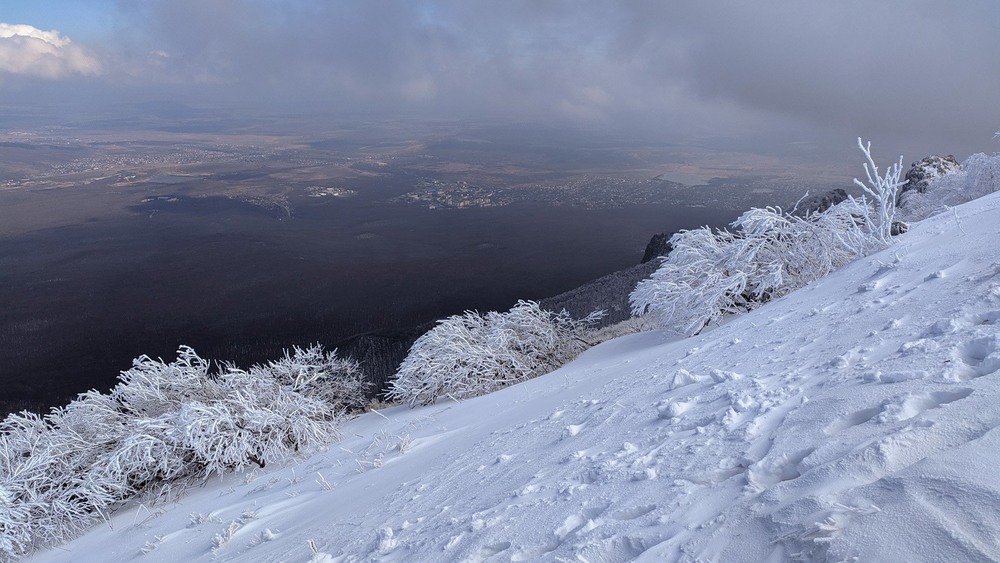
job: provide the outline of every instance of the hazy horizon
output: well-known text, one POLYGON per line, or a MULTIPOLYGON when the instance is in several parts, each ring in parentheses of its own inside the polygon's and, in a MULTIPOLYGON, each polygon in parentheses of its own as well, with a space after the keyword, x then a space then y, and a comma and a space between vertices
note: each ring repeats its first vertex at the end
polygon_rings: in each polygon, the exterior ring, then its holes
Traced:
POLYGON ((930 2, 744 4, 736 1, 679 5, 646 1, 578 3, 560 1, 495 3, 475 1, 363 2, 154 0, 149 2, 8 0, 0 17, 0 95, 8 128, 31 117, 56 121, 83 114, 115 114, 142 104, 169 102, 221 117, 310 115, 343 118, 515 122, 551 128, 570 141, 582 130, 594 136, 650 143, 695 143, 708 149, 757 151, 801 161, 803 152, 836 160, 853 147, 856 136, 870 138, 882 157, 914 160, 931 153, 959 155, 994 150, 993 132, 1000 127, 1000 109, 993 103, 1000 88, 1000 42, 995 41, 995 22, 1000 20, 1000 5, 983 0, 944 7, 930 2))

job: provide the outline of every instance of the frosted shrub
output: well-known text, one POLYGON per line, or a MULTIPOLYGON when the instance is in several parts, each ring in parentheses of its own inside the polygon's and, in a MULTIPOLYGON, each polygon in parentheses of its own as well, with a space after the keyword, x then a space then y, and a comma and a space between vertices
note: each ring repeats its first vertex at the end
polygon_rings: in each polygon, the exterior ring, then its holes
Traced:
POLYGON ((888 244, 895 213, 895 195, 900 183, 901 160, 881 176, 871 157, 870 148, 859 140, 859 145, 865 154, 868 184, 855 180, 874 200, 850 197, 822 212, 803 217, 784 213, 778 208, 750 209, 731 224, 733 230, 714 231, 706 227, 674 234, 670 242, 673 249, 661 266, 651 277, 640 282, 629 297, 634 315, 652 313, 663 325, 686 335, 697 334, 707 325, 729 315, 745 312, 821 277, 852 260, 888 244))
POLYGON ((268 462, 283 461, 299 450, 307 450, 326 443, 336 437, 336 428, 341 412, 325 401, 305 395, 276 381, 230 367, 219 376, 220 383, 228 392, 226 398, 207 401, 192 401, 185 404, 176 415, 184 446, 188 451, 202 474, 222 473, 228 470, 241 470, 253 463, 262 467, 268 462))
POLYGON ((105 456, 106 462, 102 477, 108 482, 115 483, 124 491, 123 498, 140 492, 155 484, 168 482, 179 477, 193 474, 192 459, 187 450, 182 447, 181 429, 176 419, 178 414, 172 412, 153 418, 129 418, 128 427, 121 438, 105 456))
POLYGON ((252 367, 250 372, 256 375, 262 372, 279 383, 311 397, 324 400, 336 407, 350 411, 363 409, 367 403, 367 396, 371 383, 366 380, 358 362, 351 359, 339 358, 336 350, 325 352, 319 343, 304 349, 295 346, 291 353, 286 350, 283 358, 269 362, 265 365, 252 367))
MULTIPOLYGON (((357 363, 337 358, 335 352, 326 353, 317 345, 304 350, 298 348, 281 359, 246 371, 225 363, 218 374, 208 374, 208 362, 198 357, 190 348, 182 347, 175 362, 169 364, 143 357, 121 376, 121 382, 111 393, 136 419, 135 439, 120 444, 133 450, 133 461, 153 457, 150 452, 164 447, 176 449, 187 462, 187 470, 202 474, 222 473, 227 470, 240 470, 251 464, 263 466, 266 462, 284 460, 292 453, 328 442, 335 437, 337 422, 346 409, 341 405, 363 402, 366 397, 338 397, 337 391, 364 392, 357 363), (340 389, 324 385, 344 372, 353 383, 340 389)), ((161 467, 170 479, 175 473, 171 465, 161 467)), ((149 467, 141 467, 140 471, 149 473, 149 467)))
POLYGON ((1000 154, 991 154, 978 153, 970 156, 962 163, 959 171, 940 176, 931 181, 925 192, 908 191, 901 195, 900 211, 902 218, 908 221, 916 221, 930 216, 943 210, 947 207, 961 204, 1000 190, 1000 154))
POLYGON ((12 559, 17 554, 27 552, 32 542, 31 529, 28 523, 30 515, 33 509, 37 509, 37 503, 29 501, 23 502, 18 502, 21 491, 13 488, 7 483, 0 483, 0 560, 12 559))
POLYGON ((68 433, 54 433, 45 419, 32 414, 9 415, 0 428, 4 438, 0 441, 0 518, 0 560, 12 560, 36 546, 58 542, 66 535, 80 531, 97 521, 100 516, 94 505, 102 506, 114 499, 114 488, 90 477, 87 464, 93 456, 88 452, 76 452, 65 449, 80 445, 77 438, 68 433))
POLYGON ((53 457, 43 419, 33 413, 10 414, 0 425, 0 560, 13 560, 30 550, 36 540, 36 536, 43 538, 52 534, 47 523, 35 517, 45 513, 51 505, 46 495, 51 489, 47 482, 49 468, 57 462, 53 457))
POLYGON ((399 368, 387 394, 390 399, 411 404, 431 404, 437 397, 446 396, 458 399, 482 395, 551 371, 574 357, 590 345, 581 337, 604 313, 595 312, 580 320, 572 319, 566 311, 558 313, 542 310, 536 302, 520 301, 506 313, 490 312, 483 315, 470 311, 441 320, 436 327, 417 339, 399 368))
POLYGON ((983 153, 976 153, 966 159, 961 166, 966 176, 968 184, 965 197, 967 201, 978 198, 997 191, 1000 187, 1000 154, 987 155, 983 153))
POLYGON ((326 444, 334 438, 345 411, 365 401, 365 385, 356 362, 341 359, 317 345, 304 350, 297 348, 280 360, 245 371, 224 363, 218 373, 210 373, 209 363, 188 347, 181 347, 176 361, 168 363, 144 356, 135 360, 132 368, 121 373, 118 384, 108 395, 92 391, 43 417, 29 413, 11 414, 0 425, 0 561, 15 559, 37 547, 59 543, 99 521, 124 500, 181 477, 201 477, 287 459, 294 454, 326 444))
POLYGON ((179 350, 177 360, 168 364, 144 355, 133 361, 133 367, 119 375, 120 382, 111 392, 111 396, 133 415, 153 417, 169 412, 176 412, 184 403, 197 398, 219 398, 222 392, 209 375, 209 362, 197 356, 193 349, 183 345, 179 350))

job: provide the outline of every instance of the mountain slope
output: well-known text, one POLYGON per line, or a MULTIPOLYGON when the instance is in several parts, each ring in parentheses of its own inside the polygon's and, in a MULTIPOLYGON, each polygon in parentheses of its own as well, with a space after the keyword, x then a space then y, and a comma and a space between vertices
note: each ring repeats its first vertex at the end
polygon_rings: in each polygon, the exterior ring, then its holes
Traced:
POLYGON ((888 250, 858 261, 820 281, 694 338, 672 341, 662 332, 644 333, 604 343, 552 374, 477 399, 366 414, 343 428, 345 440, 295 466, 212 480, 169 503, 125 506, 109 523, 64 546, 35 556, 36 561, 354 561, 697 560, 715 561, 848 560, 999 560, 1000 445, 1000 248, 995 244, 1000 198, 995 194, 916 224, 888 250))

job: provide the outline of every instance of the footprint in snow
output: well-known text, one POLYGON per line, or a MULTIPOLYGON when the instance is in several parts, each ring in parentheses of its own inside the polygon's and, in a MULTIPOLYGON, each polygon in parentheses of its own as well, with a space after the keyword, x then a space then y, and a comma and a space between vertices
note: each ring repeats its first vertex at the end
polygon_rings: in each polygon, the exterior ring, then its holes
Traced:
POLYGON ((883 373, 877 370, 875 370, 862 375, 865 381, 877 383, 897 383, 921 379, 925 379, 929 377, 930 373, 924 370, 901 370, 883 373))
POLYGON ((625 455, 632 454, 639 451, 639 447, 631 442, 624 442, 620 451, 618 455, 625 455))
POLYGON ((847 355, 842 355, 834 358, 828 362, 828 366, 837 369, 845 369, 850 366, 850 362, 847 355))
POLYGON ((652 467, 648 467, 635 472, 631 476, 631 481, 642 481, 653 480, 658 477, 658 471, 652 467))
POLYGON ((879 281, 873 281, 862 284, 858 287, 857 292, 860 293, 872 292, 878 289, 880 285, 879 281))
POLYGON ((677 370, 673 375, 668 389, 674 389, 688 385, 698 383, 704 380, 704 376, 695 375, 682 368, 677 370))
POLYGON ((816 448, 807 448, 796 452, 783 454, 771 457, 767 457, 751 465, 747 472, 747 481, 751 484, 764 489, 782 482, 793 480, 801 476, 801 465, 804 459, 814 452, 816 448))
POLYGON ((513 562, 520 562, 535 561, 558 548, 561 542, 555 541, 538 546, 532 546, 521 549, 512 555, 510 560, 513 562))
POLYGON ((503 541, 481 547, 475 556, 471 560, 473 561, 482 562, 509 549, 512 546, 510 542, 503 541))
POLYGON ((663 539, 648 539, 640 536, 616 535, 579 546, 575 557, 581 561, 631 561, 638 558, 654 544, 659 543, 663 539))
POLYGON ((553 533, 557 540, 561 543, 571 534, 575 533, 578 535, 586 533, 598 527, 602 524, 599 517, 607 510, 608 505, 583 509, 580 513, 569 515, 564 521, 553 533))
POLYGON ((917 394, 910 394, 890 400, 883 405, 882 411, 878 416, 878 421, 883 423, 898 422, 909 420, 928 410, 937 408, 970 396, 974 390, 969 388, 917 394))
POLYGON ((987 375, 1000 370, 1000 339, 996 334, 986 337, 976 338, 955 350, 955 356, 966 368, 965 373, 966 377, 962 377, 962 373, 958 373, 959 379, 971 379, 987 375))
POLYGON ((971 324, 978 325, 991 325, 996 324, 999 319, 1000 321, 1000 311, 996 310, 984 312, 978 312, 970 315, 966 318, 971 324))
POLYGON ((944 278, 948 274, 943 270, 937 270, 925 276, 924 281, 931 281, 936 279, 940 279, 944 278))
POLYGON ((689 400, 685 401, 679 400, 666 400, 656 404, 658 418, 667 420, 681 417, 684 413, 697 404, 695 400, 689 400))
POLYGON ((824 430, 827 435, 831 435, 855 426, 863 424, 877 416, 881 409, 877 407, 859 410, 854 412, 845 417, 836 420, 828 425, 824 430))
POLYGON ((939 345, 936 341, 925 338, 922 338, 914 341, 905 342, 900 346, 898 351, 902 355, 907 355, 918 354, 923 355, 934 351, 938 349, 939 345))
POLYGON ((529 484, 524 487, 516 493, 516 496, 526 496, 534 494, 540 491, 542 487, 538 484, 529 484))
POLYGON ((944 336, 958 332, 964 328, 964 323, 957 319, 951 318, 940 320, 931 325, 924 333, 923 336, 931 338, 944 336))
POLYGON ((398 541, 392 528, 388 527, 382 527, 376 531, 376 537, 371 546, 372 547, 372 551, 380 555, 385 555, 394 550, 398 545, 398 541))
POLYGON ((649 504, 617 510, 609 514, 610 517, 616 520, 623 521, 634 520, 648 514, 657 508, 656 505, 649 504))
POLYGON ((900 319, 896 319, 890 320, 882 330, 887 331, 900 328, 906 324, 906 318, 901 318, 900 319))

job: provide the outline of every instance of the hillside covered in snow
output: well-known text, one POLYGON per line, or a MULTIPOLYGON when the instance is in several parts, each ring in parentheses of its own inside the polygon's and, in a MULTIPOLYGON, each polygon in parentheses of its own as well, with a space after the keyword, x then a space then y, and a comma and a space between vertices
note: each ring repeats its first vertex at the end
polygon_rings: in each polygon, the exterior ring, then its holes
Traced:
POLYGON ((34 556, 31 561, 528 561, 532 560, 767 561, 802 560, 922 561, 983 561, 1000 559, 1000 480, 996 468, 1000 463, 1000 247, 996 243, 1000 196, 995 193, 914 224, 890 248, 852 263, 829 276, 697 336, 677 339, 656 331, 619 338, 596 347, 555 372, 482 397, 367 413, 342 427, 343 440, 297 464, 213 479, 155 503, 133 502, 81 538, 34 556))

